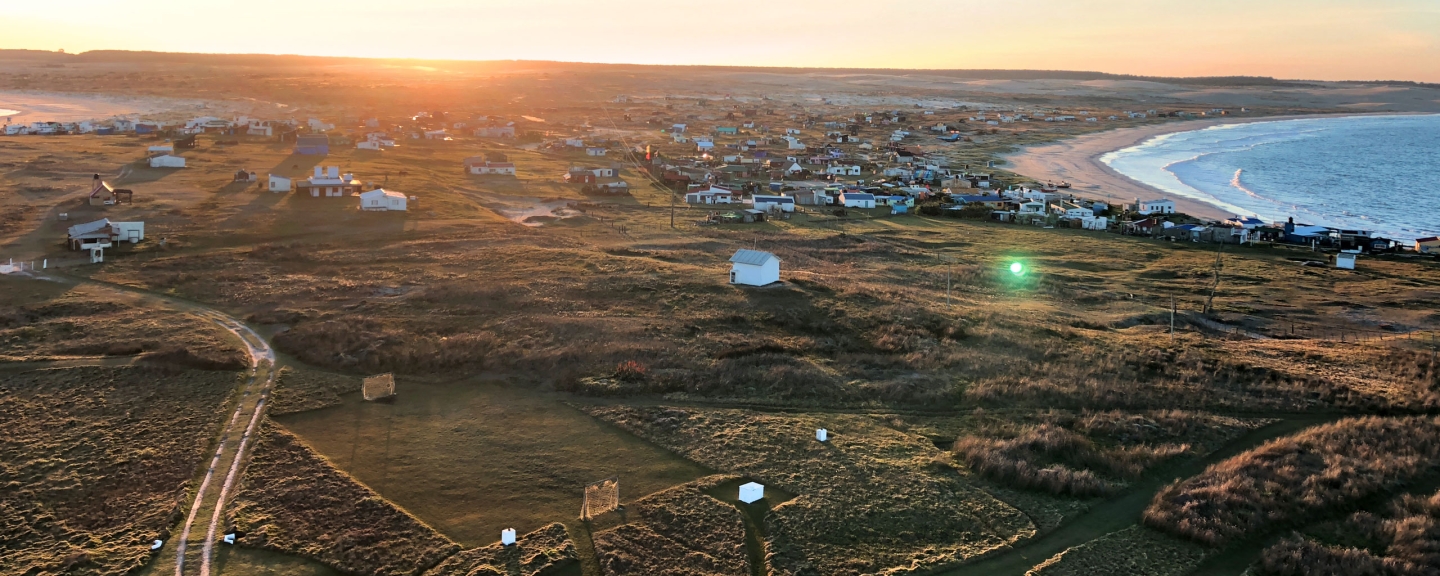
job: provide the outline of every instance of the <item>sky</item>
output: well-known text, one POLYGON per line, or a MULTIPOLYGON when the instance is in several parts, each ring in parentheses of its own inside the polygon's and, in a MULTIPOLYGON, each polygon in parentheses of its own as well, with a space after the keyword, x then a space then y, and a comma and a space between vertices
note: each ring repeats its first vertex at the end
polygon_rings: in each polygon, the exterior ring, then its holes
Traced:
POLYGON ((473 60, 513 59, 619 63, 881 68, 1081 70, 1156 76, 1248 75, 1321 80, 1404 80, 1440 82, 1440 0, 774 0, 767 2, 725 2, 710 0, 272 0, 2 0, 0 8, 0 47, 78 52, 101 49, 473 60))

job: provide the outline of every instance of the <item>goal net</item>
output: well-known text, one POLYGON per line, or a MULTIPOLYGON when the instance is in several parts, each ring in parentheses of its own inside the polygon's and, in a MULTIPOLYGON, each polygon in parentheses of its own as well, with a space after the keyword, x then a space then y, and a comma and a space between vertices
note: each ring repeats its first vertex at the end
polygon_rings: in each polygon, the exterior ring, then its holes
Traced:
POLYGON ((370 401, 393 396, 395 392, 395 386, 393 374, 387 373, 364 378, 362 388, 363 395, 365 400, 370 401))
POLYGON ((581 520, 589 520, 599 515, 617 509, 620 502, 618 477, 613 477, 587 485, 584 492, 584 502, 582 506, 581 520))

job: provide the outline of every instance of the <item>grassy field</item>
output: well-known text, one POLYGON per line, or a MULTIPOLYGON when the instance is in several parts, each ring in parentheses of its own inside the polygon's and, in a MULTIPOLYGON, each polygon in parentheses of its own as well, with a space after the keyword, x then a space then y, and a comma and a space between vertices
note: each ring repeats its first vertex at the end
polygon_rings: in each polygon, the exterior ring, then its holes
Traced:
POLYGON ((388 575, 418 575, 460 549, 450 540, 339 471, 289 433, 266 424, 249 465, 232 511, 236 528, 247 533, 240 545, 313 559, 345 573, 388 575))
POLYGON ((168 532, 183 511, 186 491, 196 468, 201 464, 224 403, 237 385, 235 373, 152 367, 81 367, 4 373, 0 380, 0 487, 0 552, 0 566, 15 574, 130 574, 150 559, 150 542, 155 539, 170 540, 168 532))
POLYGON ((773 574, 862 574, 901 569, 922 570, 977 556, 1036 534, 1036 527, 1022 512, 976 487, 946 461, 944 454, 927 439, 887 428, 868 417, 856 415, 782 415, 723 409, 592 407, 589 412, 700 463, 728 473, 746 476, 796 495, 794 499, 777 506, 765 518, 769 567, 773 574), (814 439, 816 428, 829 428, 833 439, 823 444, 814 439))
POLYGON ((484 381, 440 382, 401 378, 393 404, 364 402, 357 394, 346 395, 339 407, 276 417, 277 421, 306 441, 331 462, 372 489, 465 546, 481 546, 497 541, 503 527, 529 532, 554 522, 570 522, 579 516, 585 484, 618 475, 621 479, 621 497, 626 502, 706 475, 706 470, 598 421, 562 403, 559 396, 484 381))
MULTIPOLYGON (((758 566, 752 566, 747 546, 745 518, 734 505, 712 497, 707 492, 726 484, 737 484, 728 476, 712 476, 647 496, 627 506, 622 515, 627 523, 592 535, 593 543, 599 565, 606 576, 649 575, 741 576, 757 573, 758 566)), ((763 562, 763 552, 758 559, 763 562)))
POLYGON ((1440 564, 1440 493, 1405 494, 1390 502, 1386 510, 1374 512, 1364 511, 1358 512, 1343 520, 1320 523, 1306 527, 1303 533, 1297 533, 1264 550, 1258 565, 1258 573, 1267 576, 1287 576, 1307 574, 1432 574, 1440 564))
POLYGON ((1133 526, 1069 549, 1036 566, 1026 576, 1078 576, 1100 574, 1124 574, 1138 576, 1179 576, 1192 571, 1209 552, 1205 547, 1139 526, 1133 526))

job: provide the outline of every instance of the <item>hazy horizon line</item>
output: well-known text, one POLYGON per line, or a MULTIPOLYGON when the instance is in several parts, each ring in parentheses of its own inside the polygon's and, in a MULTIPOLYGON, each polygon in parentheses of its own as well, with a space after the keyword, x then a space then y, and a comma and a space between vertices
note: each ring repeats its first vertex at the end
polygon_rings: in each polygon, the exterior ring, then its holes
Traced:
POLYGON ((250 52, 215 52, 195 51, 179 52, 148 50, 98 49, 76 52, 23 48, 0 48, 0 55, 17 52, 53 55, 59 57, 81 57, 91 54, 119 54, 193 56, 293 58, 383 62, 454 63, 478 64, 507 63, 566 64, 601 66, 625 66, 651 68, 688 68, 774 70, 797 70, 903 72, 1036 73, 1106 76, 1118 79, 1207 80, 1231 79, 1282 82, 1401 84, 1440 87, 1440 83, 1398 79, 1357 79, 1329 80, 1238 74, 1230 75, 1176 76, 1150 75, 1097 70, 1026 68, 910 68, 888 67, 800 66, 763 66, 739 64, 664 64, 629 62, 568 60, 521 59, 476 59, 397 57, 343 56, 316 54, 250 52))

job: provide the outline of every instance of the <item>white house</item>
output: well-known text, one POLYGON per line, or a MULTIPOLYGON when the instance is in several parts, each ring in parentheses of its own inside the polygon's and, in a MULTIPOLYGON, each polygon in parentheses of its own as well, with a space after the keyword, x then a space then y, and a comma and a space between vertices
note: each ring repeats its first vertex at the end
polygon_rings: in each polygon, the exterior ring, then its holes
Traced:
POLYGON ((1137 212, 1141 214, 1171 214, 1175 213, 1175 205, 1173 201, 1166 199, 1154 199, 1156 200, 1139 201, 1137 204, 1137 212))
POLYGON ((732 267, 730 274, 730 283, 755 286, 763 286, 780 281, 780 259, 771 253, 756 250, 740 249, 731 257, 732 267))
POLYGON ((515 164, 510 162, 493 162, 472 158, 466 160, 465 165, 468 173, 476 175, 505 175, 514 176, 516 172, 515 164))
POLYGON ((707 152, 714 149, 714 143, 709 141, 696 141, 697 151, 703 152, 707 152))
POLYGON ((607 152, 607 149, 603 147, 594 146, 590 146, 586 148, 586 154, 589 156, 605 156, 607 152))
POLYGON ((292 186, 292 182, 290 178, 274 174, 269 174, 267 187, 270 192, 289 192, 292 186))
POLYGON ((70 226, 68 230, 68 237, 69 245, 72 250, 80 250, 94 248, 105 248, 111 246, 112 242, 128 241, 135 244, 144 239, 144 222, 115 222, 108 219, 70 226))
POLYGON ((857 176, 861 174, 861 170, 860 166, 854 165, 847 166, 843 165, 827 166, 826 174, 848 176, 857 176))
POLYGON ((690 204, 729 204, 733 203, 734 195, 732 191, 723 188, 711 186, 707 189, 690 192, 686 194, 685 201, 690 204))
POLYGON ((169 144, 159 145, 149 146, 147 152, 154 154, 171 154, 175 151, 173 145, 169 144))
POLYGON ((798 140, 794 139, 788 140, 787 149, 792 150, 802 150, 806 149, 806 145, 798 140))
POLYGON ((839 201, 844 207, 851 208, 873 208, 876 206, 875 195, 867 193, 858 193, 848 192, 840 194, 839 201))
POLYGON ((401 193, 377 188, 359 194, 361 209, 367 211, 406 211, 407 196, 401 193))
POLYGON ((381 150, 382 148, 381 143, 377 140, 367 140, 356 143, 356 148, 363 150, 381 150))
POLYGON ((186 164, 185 158, 176 156, 166 155, 162 155, 149 158, 149 166, 152 168, 184 168, 186 164))
POLYGON ((566 138, 564 141, 565 145, 571 147, 577 147, 577 148, 585 146, 584 142, 582 138, 566 138))
POLYGON ((767 211, 777 209, 783 212, 795 212, 795 199, 789 196, 773 195, 754 195, 752 200, 754 209, 758 210, 767 211))

